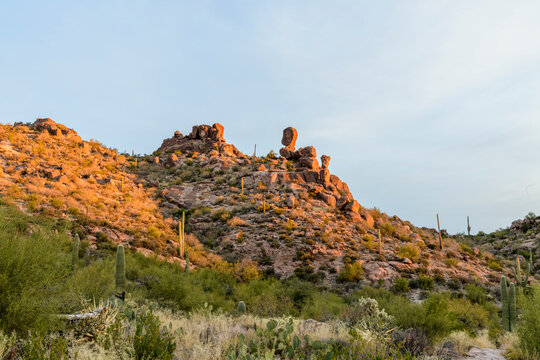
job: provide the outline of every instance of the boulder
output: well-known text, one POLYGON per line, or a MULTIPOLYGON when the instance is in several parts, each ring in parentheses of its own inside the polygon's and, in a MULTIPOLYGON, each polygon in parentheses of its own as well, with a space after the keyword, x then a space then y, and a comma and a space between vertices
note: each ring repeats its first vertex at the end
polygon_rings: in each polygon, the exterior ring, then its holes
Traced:
POLYGON ((316 150, 313 146, 306 146, 308 147, 304 147, 297 150, 295 154, 297 158, 316 158, 317 155, 316 150))
POLYGON ((215 123, 210 130, 210 138, 215 141, 224 142, 224 128, 221 124, 217 123, 215 123))
POLYGON ((354 212, 358 213, 361 207, 357 200, 353 200, 348 202, 342 207, 343 210, 348 211, 354 212))
POLYGON ((329 163, 331 158, 329 157, 331 156, 323 155, 321 157, 321 165, 322 169, 328 169, 329 163))
POLYGON ((328 206, 333 207, 335 207, 337 202, 335 197, 331 194, 326 192, 320 192, 318 195, 321 200, 325 202, 328 206))
MULTIPOLYGON (((303 157, 298 160, 300 167, 309 169, 314 171, 317 172, 319 171, 319 166, 318 162, 316 158, 307 157, 303 157)), ((318 179, 319 175, 317 175, 318 179)))
POLYGON ((320 171, 319 174, 319 178, 320 182, 326 186, 329 184, 330 184, 330 171, 326 168, 323 167, 320 171))
POLYGON ((295 145, 297 138, 298 134, 296 129, 292 127, 289 127, 283 130, 283 136, 281 142, 285 147, 289 147, 290 149, 291 147, 294 152, 295 145))
POLYGON ((165 167, 173 167, 175 166, 177 161, 178 161, 178 158, 176 154, 171 154, 164 163, 165 167))
POLYGON ((279 150, 280 155, 289 160, 294 158, 295 152, 294 147, 284 147, 279 150))
POLYGON ((319 182, 318 181, 319 173, 316 171, 306 170, 302 173, 306 182, 311 183, 319 182))
POLYGON ((340 197, 337 202, 336 206, 341 209, 348 203, 353 200, 352 196, 350 193, 346 193, 340 197))

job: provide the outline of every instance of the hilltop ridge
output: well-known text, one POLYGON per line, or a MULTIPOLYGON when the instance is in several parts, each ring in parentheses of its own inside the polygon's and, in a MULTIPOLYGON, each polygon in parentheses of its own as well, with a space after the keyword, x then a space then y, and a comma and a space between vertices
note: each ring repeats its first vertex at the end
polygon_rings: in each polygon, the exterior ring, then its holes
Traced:
MULTIPOLYGON (((223 126, 219 124, 194 126, 186 136, 178 130, 151 155, 120 154, 94 141, 83 141, 76 132, 50 119, 39 119, 33 124, 0 125, 0 190, 4 198, 13 201, 26 210, 77 221, 81 227, 81 234, 95 246, 100 246, 100 242, 122 243, 145 253, 155 253, 170 261, 184 261, 176 257, 178 223, 182 213, 186 214, 187 241, 192 261, 198 266, 210 266, 225 269, 254 269, 282 278, 293 276, 330 286, 352 286, 360 281, 391 284, 396 277, 416 278, 430 275, 441 287, 450 282, 464 283, 470 281, 488 283, 498 281, 500 274, 487 266, 491 253, 465 247, 448 236, 443 239, 443 250, 439 249, 437 233, 431 229, 419 228, 395 216, 391 217, 376 209, 366 209, 354 198, 346 183, 330 171, 330 156, 322 155, 319 162, 315 146, 296 149, 297 131, 291 127, 284 129, 279 154, 272 151, 265 156, 247 156, 225 141, 223 126)), ((260 276, 255 273, 242 276, 260 276)))

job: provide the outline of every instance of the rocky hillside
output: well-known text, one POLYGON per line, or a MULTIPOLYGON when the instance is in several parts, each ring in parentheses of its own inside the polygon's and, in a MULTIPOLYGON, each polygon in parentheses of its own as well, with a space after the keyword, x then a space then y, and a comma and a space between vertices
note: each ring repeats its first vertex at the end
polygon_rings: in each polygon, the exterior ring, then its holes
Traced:
POLYGON ((522 264, 530 260, 532 255, 532 270, 538 280, 540 276, 540 217, 530 212, 525 218, 514 221, 508 228, 501 229, 489 234, 481 232, 476 236, 469 237, 469 241, 474 245, 485 251, 495 254, 500 263, 507 263, 515 261, 515 257, 519 257, 522 264))
POLYGON ((160 205, 164 218, 175 217, 181 210, 188 213, 188 229, 211 251, 232 262, 250 259, 257 262, 262 269, 281 278, 295 276, 328 284, 354 282, 361 278, 372 282, 383 281, 388 282, 399 276, 416 277, 422 274, 432 275, 443 283, 452 280, 489 282, 498 280, 500 273, 486 265, 491 255, 463 245, 450 238, 443 238, 443 251, 439 249, 438 235, 434 230, 417 228, 407 221, 388 216, 377 209, 365 209, 353 197, 346 183, 330 172, 330 155, 321 155, 319 164, 316 149, 312 146, 296 149, 295 144, 298 134, 294 128, 284 129, 279 154, 272 152, 262 158, 243 154, 224 140, 224 128, 220 124, 195 126, 187 136, 177 131, 136 169, 137 176, 145 181, 144 186, 155 190, 161 200, 160 205), (381 242, 379 251, 379 230, 381 235, 381 242))
POLYGON ((195 126, 187 136, 177 131, 151 155, 139 156, 120 154, 94 141, 84 141, 72 130, 49 119, 39 119, 32 124, 0 125, 0 190, 5 201, 14 202, 27 211, 73 220, 80 224, 82 233, 95 247, 104 242, 123 243, 147 253, 154 252, 169 259, 184 261, 176 258, 178 222, 183 212, 187 215, 186 231, 190 257, 196 265, 235 268, 219 259, 235 264, 257 264, 260 270, 284 278, 294 276, 328 285, 354 283, 361 279, 372 282, 383 281, 389 283, 398 276, 415 278, 421 275, 431 275, 442 284, 451 281, 497 282, 501 271, 489 265, 491 254, 443 237, 443 250, 439 249, 438 235, 434 230, 418 228, 396 216, 390 217, 378 210, 364 208, 353 197, 346 183, 330 172, 330 156, 322 155, 319 162, 316 150, 313 146, 296 149, 297 131, 293 128, 284 129, 279 154, 272 152, 263 157, 245 155, 224 140, 224 128, 220 124, 195 126))
MULTIPOLYGON (((0 125, 0 191, 4 200, 16 203, 28 212, 73 220, 81 225, 81 234, 95 246, 105 246, 110 242, 127 244, 144 252, 152 251, 163 256, 171 257, 175 252, 177 236, 174 231, 175 221, 163 217, 151 189, 145 189, 140 180, 130 171, 137 166, 137 160, 105 147, 95 140, 83 141, 76 132, 49 119, 39 119, 32 124, 0 125)), ((194 238, 188 237, 187 241, 192 247, 192 259, 204 265, 217 259, 204 253, 194 238)))

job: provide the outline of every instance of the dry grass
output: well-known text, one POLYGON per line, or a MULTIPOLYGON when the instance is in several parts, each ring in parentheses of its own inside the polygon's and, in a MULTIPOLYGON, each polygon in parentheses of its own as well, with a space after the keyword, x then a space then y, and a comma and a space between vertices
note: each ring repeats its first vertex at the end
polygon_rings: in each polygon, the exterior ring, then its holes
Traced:
POLYGON ((451 333, 445 341, 449 341, 453 343, 458 354, 463 356, 467 354, 470 348, 474 347, 495 349, 497 347, 490 341, 487 330, 482 330, 476 337, 472 337, 464 331, 460 331, 451 333))
MULTIPOLYGON (((230 345, 235 343, 237 335, 242 334, 249 336, 254 336, 254 323, 258 326, 265 326, 270 319, 264 319, 249 315, 245 315, 237 317, 221 314, 211 314, 203 309, 186 316, 179 316, 163 310, 158 314, 162 322, 167 325, 171 323, 173 329, 180 329, 181 334, 177 338, 177 349, 175 354, 177 358, 182 359, 214 360, 221 359, 230 345)), ((302 338, 306 333, 318 340, 327 340, 331 338, 347 341, 348 335, 346 327, 338 323, 320 323, 310 320, 294 320, 295 334, 302 338)), ((278 325, 285 325, 289 318, 276 318, 278 325)))

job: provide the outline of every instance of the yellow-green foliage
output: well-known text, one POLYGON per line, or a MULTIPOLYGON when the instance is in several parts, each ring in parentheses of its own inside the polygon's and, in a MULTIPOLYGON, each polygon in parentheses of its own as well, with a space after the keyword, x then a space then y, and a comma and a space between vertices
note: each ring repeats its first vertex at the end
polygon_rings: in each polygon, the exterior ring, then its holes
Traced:
POLYGON ((399 256, 407 258, 414 262, 417 261, 420 253, 420 249, 413 244, 409 243, 402 245, 398 250, 398 254, 399 256))
POLYGON ((357 262, 355 262, 351 264, 346 264, 343 268, 342 272, 338 275, 338 281, 343 282, 355 282, 361 280, 363 276, 364 272, 363 268, 361 264, 357 262))

